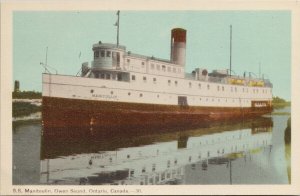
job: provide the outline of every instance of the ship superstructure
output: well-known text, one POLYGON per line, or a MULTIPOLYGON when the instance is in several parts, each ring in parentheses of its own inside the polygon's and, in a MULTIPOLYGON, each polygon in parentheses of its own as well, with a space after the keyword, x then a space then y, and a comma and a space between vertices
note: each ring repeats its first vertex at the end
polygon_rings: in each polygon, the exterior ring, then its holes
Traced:
POLYGON ((214 70, 210 73, 204 68, 197 68, 191 73, 185 73, 186 39, 186 29, 176 28, 171 31, 171 44, 170 60, 161 59, 156 57, 137 54, 127 51, 125 46, 114 44, 99 42, 93 45, 94 58, 90 65, 86 62, 82 64, 81 76, 73 76, 43 73, 43 117, 48 118, 46 125, 57 124, 72 112, 78 112, 89 118, 83 119, 79 123, 92 123, 110 127, 115 125, 119 126, 124 122, 131 125, 142 119, 147 119, 150 124, 163 122, 176 127, 179 122, 192 123, 188 120, 218 120, 230 118, 243 118, 247 116, 258 116, 272 111, 272 85, 269 80, 261 78, 254 78, 245 74, 241 76, 231 75, 231 70, 214 70), (56 106, 61 108, 59 115, 52 108, 56 106), (119 119, 111 123, 107 123, 113 118, 119 119), (157 120, 155 116, 163 121, 157 120), (96 113, 92 114, 95 109, 96 113))

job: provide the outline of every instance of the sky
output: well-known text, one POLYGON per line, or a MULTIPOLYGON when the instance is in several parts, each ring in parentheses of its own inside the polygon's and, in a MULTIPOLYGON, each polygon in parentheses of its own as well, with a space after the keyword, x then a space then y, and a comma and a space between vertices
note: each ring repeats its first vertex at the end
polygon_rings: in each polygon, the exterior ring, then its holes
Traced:
MULTIPOLYGON (((252 76, 259 76, 259 72, 273 83, 273 95, 281 97, 287 100, 291 100, 291 16, 290 11, 200 11, 120 11, 120 44, 126 46, 126 50, 134 53, 166 59, 170 59, 170 36, 172 28, 180 27, 187 30, 186 65, 185 72, 190 72, 198 67, 207 69, 211 71, 215 69, 229 69, 230 49, 230 25, 232 25, 232 69, 234 74, 241 75, 245 72, 252 72, 252 76)), ((46 61, 46 50, 48 46, 47 64, 56 69, 59 74, 76 75, 84 61, 91 63, 93 56, 92 45, 100 41, 104 43, 116 43, 116 28, 115 23, 117 19, 116 11, 36 11, 15 11, 13 15, 13 80, 19 80, 21 90, 29 90, 42 91, 42 75, 44 68, 39 64, 46 61)), ((50 70, 53 74, 56 70, 50 70)))

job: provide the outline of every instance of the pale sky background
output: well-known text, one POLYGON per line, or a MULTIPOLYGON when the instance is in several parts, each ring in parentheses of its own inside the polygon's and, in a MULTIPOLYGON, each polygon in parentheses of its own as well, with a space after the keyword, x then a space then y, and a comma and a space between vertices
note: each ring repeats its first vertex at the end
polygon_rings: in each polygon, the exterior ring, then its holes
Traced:
MULTIPOLYGON (((197 67, 205 68, 210 71, 214 69, 229 69, 229 63, 230 23, 233 27, 232 70, 239 75, 243 75, 244 71, 252 72, 259 76, 259 64, 261 64, 261 71, 273 84, 273 95, 282 97, 287 100, 291 100, 291 16, 289 11, 121 11, 120 18, 120 44, 126 46, 127 50, 134 53, 166 59, 170 59, 170 32, 172 28, 178 27, 185 28, 187 32, 186 67, 186 72, 190 72, 197 67)), ((100 40, 105 43, 116 43, 116 29, 114 25, 117 19, 116 11, 81 12, 73 11, 60 12, 54 11, 16 11, 13 15, 13 80, 19 80, 21 84, 21 90, 29 90, 42 91, 42 85, 41 81, 43 69, 39 62, 45 62, 46 47, 48 47, 48 64, 56 69, 61 74, 75 75, 81 67, 81 62, 91 62, 93 57, 92 46, 100 40)))

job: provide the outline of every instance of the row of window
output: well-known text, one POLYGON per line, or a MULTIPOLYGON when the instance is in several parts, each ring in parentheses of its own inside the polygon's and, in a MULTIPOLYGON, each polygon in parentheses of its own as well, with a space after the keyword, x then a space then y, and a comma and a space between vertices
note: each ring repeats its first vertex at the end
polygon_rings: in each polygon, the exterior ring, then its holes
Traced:
MULTIPOLYGON (((240 102, 248 103, 251 101, 249 100, 244 100, 242 101, 241 99, 227 98, 201 98, 200 96, 199 101, 210 102, 208 101, 212 102, 216 101, 217 102, 225 101, 226 103, 231 101, 233 103, 238 102, 242 103, 240 102)), ((138 97, 142 98, 145 95, 142 93, 138 93, 138 97)), ((94 90, 92 89, 91 88, 90 93, 94 93, 94 90)), ((128 96, 130 96, 133 94, 130 92, 128 92, 128 96)), ((111 91, 110 94, 113 95, 114 93, 114 91, 111 91)), ((160 98, 160 96, 161 95, 157 94, 157 98, 160 98)), ((171 99, 174 97, 170 95, 169 98, 171 99)), ((193 101, 195 101, 195 98, 192 98, 193 101)), ((178 95, 174 96, 177 97, 177 96, 178 95)), ((267 104, 263 105, 266 106, 266 105, 267 104)))
MULTIPOLYGON (((219 86, 219 84, 217 87, 217 91, 225 91, 225 87, 223 86, 219 86)), ((238 88, 236 87, 231 87, 230 90, 232 92, 238 92, 238 88)), ((248 88, 242 88, 242 92, 245 93, 249 93, 248 88)), ((268 93, 268 90, 266 89, 261 89, 261 92, 265 94, 266 93, 268 93)), ((259 89, 253 89, 252 93, 259 93, 259 89)), ((134 81, 136 80, 136 76, 134 75, 132 75, 131 78, 132 81, 134 81)), ((143 76, 143 82, 147 82, 147 77, 145 76, 143 76)), ((152 79, 153 79, 153 83, 155 83, 156 85, 157 80, 154 76, 152 79)), ((200 83, 198 83, 198 88, 201 89, 202 89, 202 84, 200 83)), ((210 90, 210 84, 207 84, 206 86, 207 90, 210 90)), ((171 86, 172 82, 171 80, 168 80, 168 85, 171 86)), ((178 85, 178 81, 175 80, 174 83, 176 87, 178 85)), ((189 82, 189 88, 192 88, 192 82, 189 82)), ((271 90, 270 91, 271 93, 271 90)))
MULTIPOLYGON (((151 70, 155 70, 156 69, 158 71, 163 70, 161 71, 166 72, 181 73, 181 68, 178 68, 170 66, 156 64, 156 67, 155 64, 151 63, 150 68, 151 70)), ((143 61, 141 61, 142 68, 145 68, 145 62, 143 61)), ((126 60, 128 65, 130 64, 130 59, 128 59, 126 60)))
POLYGON ((94 58, 99 58, 99 56, 103 58, 106 57, 110 58, 111 57, 113 52, 108 50, 101 50, 99 51, 94 51, 94 58))

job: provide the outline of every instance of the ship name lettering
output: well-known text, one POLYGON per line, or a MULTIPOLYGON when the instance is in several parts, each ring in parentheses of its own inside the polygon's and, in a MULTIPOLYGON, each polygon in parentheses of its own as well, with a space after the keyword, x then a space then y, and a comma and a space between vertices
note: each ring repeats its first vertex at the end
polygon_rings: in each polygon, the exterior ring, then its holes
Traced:
POLYGON ((92 94, 92 97, 97 97, 107 99, 117 99, 117 96, 115 95, 110 95, 96 94, 92 94))

